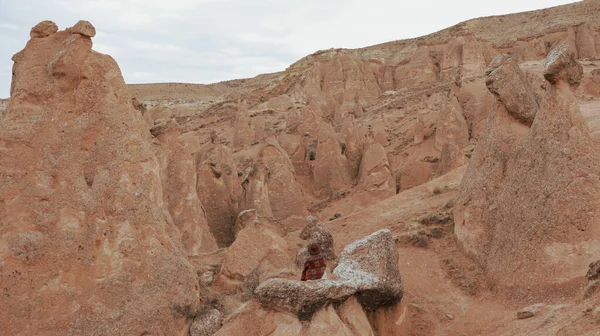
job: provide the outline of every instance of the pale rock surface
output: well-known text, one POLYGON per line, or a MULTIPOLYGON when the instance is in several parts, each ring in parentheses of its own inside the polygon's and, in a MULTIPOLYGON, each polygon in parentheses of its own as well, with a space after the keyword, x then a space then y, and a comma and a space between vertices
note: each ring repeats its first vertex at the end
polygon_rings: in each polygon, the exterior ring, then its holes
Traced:
POLYGON ((342 304, 339 308, 339 316, 343 323, 352 331, 352 335, 356 335, 373 336, 375 335, 368 319, 363 308, 355 297, 351 297, 342 304))
POLYGON ((549 53, 544 70, 544 76, 550 83, 554 84, 561 80, 565 81, 572 85, 579 83, 583 75, 583 70, 581 64, 577 61, 577 57, 569 46, 565 44, 561 44, 549 53))
POLYGON ((313 191, 317 196, 331 196, 335 193, 349 187, 351 183, 348 160, 343 154, 335 132, 331 125, 325 123, 320 124, 318 134, 316 138, 317 142, 315 149, 315 160, 312 160, 311 179, 313 191))
POLYGON ((285 336, 303 335, 303 325, 294 314, 277 310, 263 310, 257 301, 250 301, 242 306, 224 321, 223 326, 214 336, 233 336, 262 335, 285 336))
POLYGON ((190 336, 211 336, 215 334, 222 326, 223 322, 223 314, 219 310, 212 308, 205 311, 200 312, 194 319, 190 327, 190 336))
POLYGON ((577 43, 578 55, 579 59, 583 59, 596 57, 598 55, 597 50, 596 44, 596 40, 593 27, 589 23, 584 23, 577 28, 577 43))
POLYGON ((132 108, 130 96, 117 64, 111 57, 91 50, 92 43, 89 37, 61 30, 44 38, 34 38, 13 58, 15 62, 10 105, 0 123, 0 199, 0 214, 3 220, 0 226, 0 261, 4 276, 0 277, 0 286, 12 295, 0 296, 0 306, 5 307, 0 312, 0 329, 6 335, 138 335, 150 332, 158 334, 185 334, 189 327, 184 317, 173 313, 173 306, 197 306, 199 299, 197 276, 186 258, 177 227, 167 219, 162 192, 159 166, 150 144, 148 129, 140 113, 132 108))
POLYGON ((358 125, 355 118, 350 117, 343 120, 342 125, 342 129, 340 137, 342 144, 342 151, 348 162, 350 173, 350 177, 353 179, 358 176, 365 144, 365 137, 362 131, 358 125))
POLYGON ((263 160, 257 158, 245 171, 243 178, 242 186, 243 190, 242 195, 242 202, 241 207, 245 209, 255 209, 258 215, 264 217, 273 217, 273 214, 269 197, 269 188, 268 183, 271 175, 270 168, 266 166, 263 160))
MULTIPOLYGON (((326 261, 334 261, 337 257, 335 253, 334 242, 332 234, 317 217, 311 215, 306 217, 306 223, 299 235, 300 239, 307 240, 306 246, 313 244, 318 244, 326 261)), ((305 261, 309 256, 307 248, 305 246, 298 252, 296 261, 299 266, 303 266, 305 261)))
POLYGON ((462 109, 456 97, 452 96, 447 104, 443 106, 439 115, 437 123, 437 127, 435 135, 435 148, 442 153, 445 158, 438 166, 438 175, 441 175, 465 164, 467 160, 463 153, 463 149, 469 145, 469 127, 463 114, 462 109))

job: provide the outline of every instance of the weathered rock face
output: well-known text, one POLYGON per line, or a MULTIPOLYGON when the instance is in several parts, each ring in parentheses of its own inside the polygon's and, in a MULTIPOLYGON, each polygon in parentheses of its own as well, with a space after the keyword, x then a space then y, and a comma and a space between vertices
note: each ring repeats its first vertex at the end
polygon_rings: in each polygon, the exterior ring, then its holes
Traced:
MULTIPOLYGON (((326 229, 324 225, 320 222, 318 218, 314 216, 308 216, 306 219, 306 224, 299 235, 300 239, 307 241, 307 246, 311 244, 318 244, 326 261, 334 261, 337 257, 334 248, 334 242, 333 237, 330 231, 326 229)), ((299 266, 303 265, 309 255, 306 246, 297 253, 297 262, 299 266)))
MULTIPOLYGON (((600 229, 595 219, 600 208, 599 179, 594 169, 600 162, 600 156, 569 86, 569 79, 573 79, 563 67, 556 68, 550 64, 562 58, 551 52, 546 69, 555 85, 549 85, 530 130, 521 128, 507 114, 505 107, 497 104, 489 121, 487 131, 479 143, 464 179, 455 210, 456 234, 467 252, 472 253, 486 268, 487 273, 500 285, 522 289, 558 283, 580 276, 599 252, 600 229), (576 257, 568 252, 572 250, 582 251, 576 257), (534 279, 529 274, 537 274, 534 279)), ((572 64, 571 69, 579 68, 572 64)))
POLYGON ((249 334, 256 335, 310 335, 314 334, 333 335, 374 335, 375 328, 381 335, 393 335, 406 331, 401 314, 406 314, 400 302, 402 295, 402 283, 398 269, 398 258, 393 238, 388 230, 382 230, 350 245, 342 252, 342 260, 334 272, 338 276, 338 280, 324 280, 303 282, 283 279, 270 279, 260 285, 255 291, 256 297, 230 316, 216 335, 240 336, 249 334))
POLYGON ((534 119, 538 109, 538 105, 533 90, 529 85, 524 74, 521 70, 516 62, 509 56, 505 54, 501 54, 494 59, 486 71, 487 76, 486 83, 489 91, 494 94, 497 98, 504 106, 507 112, 515 119, 530 127, 534 119))
POLYGON ((398 256, 394 240, 389 230, 380 230, 345 247, 340 256, 340 260, 333 273, 338 278, 350 282, 353 287, 357 288, 357 299, 367 311, 373 311, 380 307, 388 306, 400 301, 403 295, 403 288, 402 281, 398 267, 398 256))
POLYGON ((234 161, 231 149, 221 145, 217 145, 208 149, 204 155, 200 155, 197 159, 197 192, 201 202, 206 212, 207 221, 213 235, 220 247, 230 245, 233 239, 233 231, 238 213, 239 201, 241 197, 241 186, 237 174, 237 168, 234 161))
POLYGON ((1 99, 0 100, 0 118, 3 115, 5 111, 8 106, 8 104, 9 100, 1 99))
POLYGON ((578 84, 583 75, 583 69, 581 65, 577 60, 577 58, 573 50, 567 44, 562 44, 549 53, 544 70, 544 76, 550 83, 555 84, 560 80, 564 80, 570 84, 578 84))
POLYGON ((195 317, 193 322, 190 327, 190 336, 211 336, 215 334, 221 327, 223 322, 223 315, 219 310, 212 308, 213 309, 208 309, 199 313, 197 317, 195 317))
POLYGON ((13 58, 15 62, 10 105, 0 123, 0 200, 0 215, 0 262, 2 269, 0 284, 10 295, 1 295, 1 307, 11 307, 0 312, 0 330, 7 334, 138 335, 150 332, 160 334, 184 334, 188 328, 184 316, 173 315, 173 306, 197 306, 199 298, 197 277, 186 259, 178 228, 170 222, 164 206, 158 163, 150 144, 148 131, 140 113, 132 108, 129 93, 115 61, 110 57, 91 50, 92 42, 88 36, 72 31, 55 32, 54 24, 44 23, 34 28, 35 37, 13 58))
POLYGON ((355 296, 366 311, 371 311, 398 303, 403 295, 403 289, 402 282, 398 268, 398 257, 395 247, 395 242, 389 230, 381 230, 346 247, 342 252, 339 263, 332 273, 340 280, 325 280, 302 282, 293 280, 277 279, 271 279, 261 284, 256 290, 257 299, 265 309, 272 309, 276 307, 288 310, 298 315, 300 319, 310 319, 313 314, 328 304, 343 302, 351 296, 355 296))
POLYGON ((322 123, 318 132, 317 141, 314 151, 314 159, 311 165, 311 180, 314 193, 319 196, 329 196, 350 186, 351 182, 347 158, 343 155, 341 147, 334 130, 330 124, 322 123))
POLYGON ((234 131, 234 135, 233 144, 234 148, 246 146, 251 144, 254 139, 255 135, 250 118, 248 111, 248 107, 246 101, 240 101, 238 104, 238 109, 233 119, 232 127, 234 131))
POLYGON ((371 141, 366 148, 364 155, 363 154, 359 174, 359 184, 361 184, 361 189, 367 192, 375 199, 384 199, 396 194, 396 185, 395 180, 392 175, 390 166, 385 149, 381 144, 371 141))
POLYGON ((440 151, 443 159, 438 166, 438 175, 442 175, 452 170, 465 164, 467 160, 463 153, 463 149, 469 145, 469 127, 463 114, 462 109, 456 97, 452 96, 449 102, 442 109, 438 118, 437 127, 435 135, 435 148, 440 151))
POLYGON ((217 244, 208 226, 205 212, 199 199, 196 189, 196 172, 195 161, 179 137, 181 133, 178 125, 172 119, 158 123, 151 131, 159 140, 160 144, 157 153, 163 179, 163 197, 173 222, 180 229, 182 242, 188 255, 195 256, 201 253, 211 252, 217 249, 217 244))
POLYGON ((308 214, 304 200, 304 193, 300 186, 296 181, 294 168, 286 152, 279 145, 276 140, 270 139, 260 152, 258 159, 262 161, 267 170, 266 182, 271 213, 274 218, 283 222, 286 226, 296 229, 300 229, 304 223, 304 219, 308 214))
POLYGON ((219 278, 222 288, 236 288, 253 272, 257 274, 261 280, 289 271, 292 263, 286 252, 288 247, 286 241, 281 237, 277 231, 264 222, 259 220, 252 223, 238 232, 236 239, 228 249, 225 255, 219 278))

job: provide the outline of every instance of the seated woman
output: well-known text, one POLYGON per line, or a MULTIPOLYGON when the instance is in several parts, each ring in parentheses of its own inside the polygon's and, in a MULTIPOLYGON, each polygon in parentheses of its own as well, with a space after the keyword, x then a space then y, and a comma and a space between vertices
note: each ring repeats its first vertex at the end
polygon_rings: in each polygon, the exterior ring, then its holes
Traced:
POLYGON ((308 245, 309 258, 305 261, 301 279, 302 281, 317 280, 322 279, 326 271, 326 264, 325 259, 321 253, 321 250, 319 245, 315 243, 308 245))

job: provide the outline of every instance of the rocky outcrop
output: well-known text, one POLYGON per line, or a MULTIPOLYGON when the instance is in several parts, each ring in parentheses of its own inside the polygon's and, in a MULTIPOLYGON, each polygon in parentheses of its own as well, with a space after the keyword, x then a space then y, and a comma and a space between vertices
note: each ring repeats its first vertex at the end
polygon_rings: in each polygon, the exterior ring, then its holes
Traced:
POLYGON ((347 159, 351 178, 353 179, 358 176, 365 144, 365 137, 354 117, 348 117, 342 123, 342 129, 340 137, 342 142, 341 146, 342 153, 347 159))
POLYGON ((258 159, 264 164, 266 171, 266 184, 268 192, 268 200, 273 218, 282 222, 286 226, 292 229, 300 229, 304 223, 304 219, 308 214, 307 207, 304 200, 304 192, 296 180, 294 168, 286 152, 274 139, 269 139, 258 155, 258 159))
POLYGON ((249 145, 253 142, 255 135, 252 123, 249 116, 248 107, 246 101, 238 101, 238 107, 237 112, 233 118, 232 127, 234 131, 233 147, 237 148, 249 145))
POLYGON ((572 49, 566 44, 562 44, 550 52, 547 58, 546 64, 544 68, 544 76, 550 83, 555 84, 562 79, 572 85, 579 83, 583 75, 583 69, 572 49))
POLYGON ((216 145, 207 149, 205 153, 197 157, 197 192, 201 203, 206 212, 207 221, 212 233, 220 247, 227 246, 232 242, 234 237, 233 230, 237 217, 239 204, 242 193, 242 188, 237 175, 238 171, 230 148, 220 145, 216 145))
POLYGON ((222 326, 223 320, 223 314, 218 310, 214 308, 210 309, 207 309, 198 313, 191 325, 189 335, 192 336, 211 336, 215 334, 222 326))
POLYGON ((58 32, 58 27, 54 22, 46 20, 39 23, 31 29, 30 33, 30 37, 33 38, 42 38, 47 37, 57 32, 58 32))
POLYGON ((475 256, 491 278, 501 287, 511 287, 524 293, 539 286, 560 283, 579 276, 599 252, 596 247, 600 238, 594 219, 600 209, 600 183, 593 168, 599 164, 600 157, 569 86, 577 77, 570 74, 572 69, 579 69, 565 53, 562 46, 550 54, 545 71, 546 76, 551 82, 536 114, 530 130, 518 124, 508 113, 505 104, 497 103, 488 123, 487 134, 480 140, 463 181, 455 210, 455 233, 466 251, 475 256), (572 250, 582 251, 576 257, 568 252, 572 250), (529 274, 537 274, 534 279, 529 274))
POLYGON ((293 312, 301 319, 311 319, 314 313, 329 304, 343 302, 351 296, 355 296, 365 310, 372 311, 398 303, 401 299, 403 294, 402 282, 398 268, 398 257, 395 247, 395 243, 389 230, 382 230, 349 245, 341 253, 339 262, 333 272, 337 280, 325 280, 302 282, 294 280, 272 279, 261 284, 256 290, 257 299, 265 309, 279 308, 293 312))
POLYGON ((0 240, 0 287, 8 294, 0 296, 0 306, 11 308, 0 311, 0 328, 5 334, 138 335, 150 332, 158 334, 185 334, 189 328, 185 318, 174 313, 172 308, 178 306, 196 307, 199 303, 198 278, 187 260, 178 229, 169 219, 164 208, 159 165, 151 147, 147 127, 140 113, 132 108, 130 96, 117 64, 111 57, 93 51, 90 36, 84 31, 57 31, 54 24, 46 21, 32 30, 32 38, 23 50, 13 57, 15 62, 10 105, 0 123, 0 197, 1 231, 0 240))
POLYGON ((392 175, 390 166, 385 149, 381 144, 371 140, 367 146, 361 161, 360 169, 358 178, 361 189, 369 194, 372 199, 380 200, 387 198, 396 194, 396 185, 395 180, 392 175))
POLYGON ((309 147, 309 160, 312 161, 311 166, 311 184, 315 195, 328 197, 350 186, 351 181, 348 162, 347 158, 343 155, 340 143, 333 128, 329 124, 321 123, 318 131, 314 148, 312 151, 314 154, 314 161, 310 155, 311 150, 309 147))
POLYGON ((269 278, 285 273, 289 273, 292 262, 287 254, 288 246, 287 242, 283 239, 278 231, 266 221, 262 220, 255 220, 239 231, 234 242, 226 251, 220 273, 217 282, 220 287, 226 289, 234 289, 241 285, 245 279, 253 273, 258 276, 260 281, 264 281, 269 278))
POLYGON ((375 335, 375 330, 382 335, 397 335, 406 332, 405 322, 402 317, 405 312, 400 301, 403 295, 402 281, 398 269, 398 257, 390 230, 381 230, 346 247, 342 253, 340 264, 334 271, 337 280, 323 280, 302 282, 293 280, 271 279, 261 284, 255 291, 256 298, 246 304, 225 320, 224 325, 216 335, 238 336, 250 334, 255 335, 310 335, 314 334, 333 335, 375 335))
POLYGON ((505 54, 501 54, 494 59, 486 71, 486 85, 489 91, 496 96, 499 102, 501 102, 510 116, 526 125, 531 126, 539 107, 532 89, 518 65, 511 57, 505 54))
MULTIPOLYGON (((334 248, 334 241, 331 232, 325 228, 325 226, 321 223, 317 217, 311 215, 306 218, 306 224, 299 235, 300 239, 308 241, 307 242, 306 246, 313 244, 318 244, 326 261, 332 261, 337 259, 334 248)), ((307 248, 303 247, 297 254, 296 262, 300 266, 304 265, 304 263, 309 256, 307 248)))
POLYGON ((434 144, 436 149, 441 152, 444 158, 438 166, 438 175, 442 175, 452 170, 465 164, 467 160, 463 153, 463 149, 469 145, 469 127, 463 114, 462 109, 456 97, 452 96, 447 104, 442 107, 438 118, 434 144))
POLYGON ((151 132, 160 141, 156 153, 161 170, 161 177, 163 177, 163 197, 171 218, 181 233, 181 239, 186 251, 189 256, 194 256, 204 253, 211 252, 217 249, 217 244, 208 226, 205 211, 200 202, 196 188, 196 163, 180 138, 181 132, 176 122, 172 120, 157 121, 151 132))

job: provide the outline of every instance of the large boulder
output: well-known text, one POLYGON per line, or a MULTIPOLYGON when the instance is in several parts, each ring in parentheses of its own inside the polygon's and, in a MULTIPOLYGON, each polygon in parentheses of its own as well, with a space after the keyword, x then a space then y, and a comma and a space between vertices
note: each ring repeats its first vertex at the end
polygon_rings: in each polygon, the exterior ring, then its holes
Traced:
POLYGON ((168 218, 164 204, 159 165, 150 143, 150 134, 141 114, 132 107, 129 91, 113 58, 93 51, 91 37, 62 30, 51 35, 54 25, 45 23, 33 30, 37 34, 27 44, 25 48, 13 57, 15 62, 10 105, 0 122, 0 212, 2 220, 0 226, 0 286, 7 295, 0 296, 0 328, 2 334, 103 335, 185 334, 189 327, 184 316, 175 313, 174 307, 195 307, 199 304, 198 280, 194 270, 187 260, 178 229, 168 218))
MULTIPOLYGON (((335 253, 333 237, 331 233, 317 217, 311 215, 306 217, 306 224, 300 232, 299 237, 303 240, 307 240, 307 246, 311 244, 318 244, 326 261, 334 261, 337 257, 335 253)), ((297 254, 296 261, 299 266, 305 265, 304 264, 309 255, 307 248, 303 247, 297 254)))
POLYGON ((222 326, 223 322, 223 315, 217 308, 209 308, 199 311, 193 321, 190 327, 189 336, 211 336, 215 334, 222 326))
POLYGON ((515 119, 529 126, 532 124, 539 107, 532 89, 529 85, 525 75, 515 60, 506 54, 501 54, 494 58, 486 71, 486 84, 489 91, 497 97, 498 101, 502 103, 509 114, 515 119))
POLYGON ((282 238, 277 230, 264 221, 256 220, 238 232, 235 240, 225 253, 218 281, 223 288, 231 289, 241 285, 244 280, 252 273, 259 275, 260 280, 281 274, 289 271, 292 266, 292 262, 287 254, 288 246, 286 240, 282 238))
POLYGON ((579 83, 583 76, 583 67, 578 61, 573 49, 566 44, 561 44, 552 50, 548 55, 545 67, 544 68, 544 76, 550 83, 555 84, 560 80, 564 80, 572 85, 579 83))
POLYGON ((294 313, 301 319, 310 320, 315 313, 328 304, 342 303, 352 296, 356 297, 364 309, 368 311, 373 311, 379 308, 391 306, 399 302, 403 295, 403 287, 398 265, 398 255, 395 248, 395 242, 389 230, 381 230, 370 235, 347 246, 342 252, 338 265, 333 272, 337 280, 325 280, 301 282, 296 280, 276 279, 271 279, 261 284, 255 291, 258 300, 264 309, 273 309, 277 307, 294 313))

